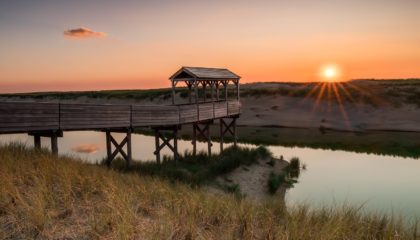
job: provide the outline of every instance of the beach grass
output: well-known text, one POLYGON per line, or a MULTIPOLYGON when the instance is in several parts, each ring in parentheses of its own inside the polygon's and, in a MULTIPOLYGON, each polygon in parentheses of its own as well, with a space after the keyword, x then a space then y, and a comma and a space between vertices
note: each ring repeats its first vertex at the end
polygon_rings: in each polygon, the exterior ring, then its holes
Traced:
POLYGON ((285 208, 281 201, 254 202, 236 198, 233 194, 219 195, 208 193, 205 188, 193 187, 182 182, 165 180, 160 177, 139 174, 135 172, 123 172, 97 165, 88 165, 69 157, 54 156, 45 151, 37 151, 18 144, 10 144, 0 147, 0 239, 416 239, 415 227, 405 225, 403 218, 364 213, 361 209, 346 206, 340 207, 315 209, 308 206, 296 206, 285 208))

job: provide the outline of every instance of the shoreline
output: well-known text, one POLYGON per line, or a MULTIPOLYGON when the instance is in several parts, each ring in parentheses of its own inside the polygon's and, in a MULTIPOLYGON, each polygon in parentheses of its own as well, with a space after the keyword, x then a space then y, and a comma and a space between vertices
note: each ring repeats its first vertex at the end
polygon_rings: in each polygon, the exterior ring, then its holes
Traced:
MULTIPOLYGON (((409 133, 420 133, 420 130, 411 130, 391 129, 365 129, 364 131, 350 130, 346 129, 328 128, 324 128, 326 127, 322 128, 327 131, 331 131, 349 133, 355 133, 386 132, 409 133)), ((288 129, 303 129, 312 130, 316 129, 321 131, 319 127, 305 127, 297 126, 277 125, 253 125, 239 124, 236 126, 241 127, 251 127, 272 128, 278 128, 283 129, 281 128, 288 129)))

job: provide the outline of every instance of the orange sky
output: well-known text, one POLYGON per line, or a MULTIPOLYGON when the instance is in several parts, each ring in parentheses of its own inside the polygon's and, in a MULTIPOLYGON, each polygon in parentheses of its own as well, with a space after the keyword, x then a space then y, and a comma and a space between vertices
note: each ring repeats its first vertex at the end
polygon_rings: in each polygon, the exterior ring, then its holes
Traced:
POLYGON ((0 92, 52 91, 169 87, 168 77, 181 66, 226 67, 243 77, 242 82, 273 81, 315 81, 322 80, 318 74, 324 64, 334 64, 340 67, 342 80, 358 78, 405 78, 420 77, 420 1, 410 0, 393 1, 389 0, 355 1, 334 0, 258 1, 175 1, 136 1, 132 0, 116 1, 105 0, 73 1, 34 0, 23 3, 16 1, 1 1, 0 9, 0 92))

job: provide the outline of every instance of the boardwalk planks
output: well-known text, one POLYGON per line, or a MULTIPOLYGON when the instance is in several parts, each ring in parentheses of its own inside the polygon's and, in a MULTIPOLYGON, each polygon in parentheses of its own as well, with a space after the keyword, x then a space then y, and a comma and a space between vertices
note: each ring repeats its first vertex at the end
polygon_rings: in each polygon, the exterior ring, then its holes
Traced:
POLYGON ((127 127, 131 127, 131 105, 111 105, 85 104, 60 104, 60 129, 65 130, 73 130, 96 129, 110 128, 127 127))
POLYGON ((0 133, 14 133, 35 131, 52 130, 59 130, 59 104, 55 103, 20 102, 19 103, 13 102, 0 102, 0 133))
POLYGON ((0 102, 0 133, 11 133, 64 130, 88 130, 153 126, 168 126, 179 125, 220 118, 234 116, 240 114, 240 105, 239 101, 221 101, 196 104, 163 106, 120 105, 102 104, 68 104, 48 103, 26 102, 0 102))
POLYGON ((146 126, 167 125, 179 125, 179 108, 176 106, 146 106, 132 105, 132 127, 141 126, 146 126))

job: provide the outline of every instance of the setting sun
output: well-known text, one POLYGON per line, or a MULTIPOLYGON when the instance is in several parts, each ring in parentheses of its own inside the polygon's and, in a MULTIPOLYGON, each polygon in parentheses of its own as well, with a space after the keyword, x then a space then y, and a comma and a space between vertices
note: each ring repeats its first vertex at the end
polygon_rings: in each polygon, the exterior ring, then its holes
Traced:
POLYGON ((326 65, 328 66, 324 66, 321 71, 321 76, 324 81, 337 81, 340 75, 340 71, 338 67, 334 65, 326 65))

